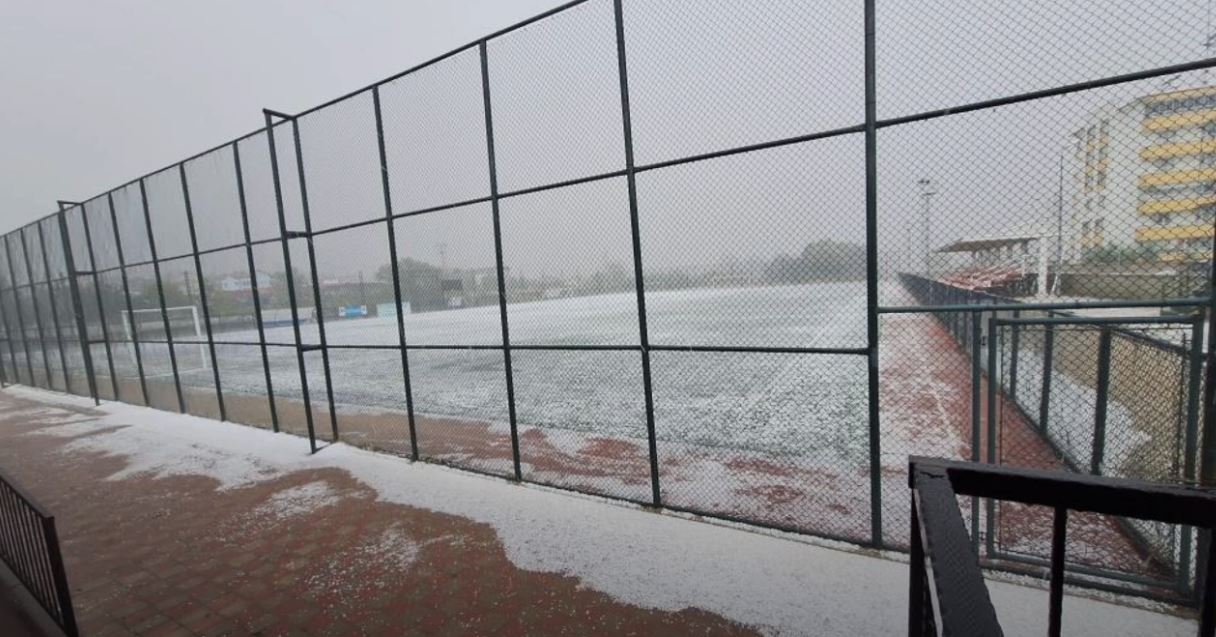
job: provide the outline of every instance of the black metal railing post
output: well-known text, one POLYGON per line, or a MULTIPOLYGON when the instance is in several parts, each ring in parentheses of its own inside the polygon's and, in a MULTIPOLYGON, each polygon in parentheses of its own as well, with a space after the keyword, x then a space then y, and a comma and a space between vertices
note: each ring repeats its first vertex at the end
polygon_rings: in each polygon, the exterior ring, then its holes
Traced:
MULTIPOLYGON (((12 303, 17 315, 17 327, 21 333, 21 339, 22 349, 26 350, 26 371, 29 375, 29 382, 31 388, 34 384, 34 359, 29 350, 29 337, 26 331, 26 317, 22 316, 21 299, 21 292, 17 287, 17 276, 13 274, 12 263, 12 243, 13 233, 9 233, 4 239, 5 245, 4 256, 9 269, 9 286, 12 290, 12 303)), ((17 374, 21 376, 17 370, 12 371, 17 374)))
MULTIPOLYGON (((80 215, 83 228, 93 284, 103 342, 107 360, 107 368, 110 375, 112 392, 115 400, 122 400, 115 368, 108 323, 106 319, 100 280, 97 270, 97 262, 93 244, 87 207, 82 204, 80 208, 80 215)), ((85 342, 85 348, 91 348, 91 343, 85 342)))
POLYGON ((202 315, 213 377, 220 420, 227 421, 227 415, 223 395, 209 307, 208 308, 207 294, 198 242, 197 232, 186 171, 184 161, 178 165, 184 203, 199 294, 199 301, 202 311, 202 315))
MULTIPOLYGON (((1014 324, 1010 326, 1010 358, 1008 380, 1008 394, 1017 402, 1018 359, 1019 358, 1021 329, 1019 324, 1014 324)), ((1019 318, 1021 314, 1020 310, 1014 310, 1012 313, 1013 318, 1019 318)))
POLYGON ((1199 634, 1203 637, 1216 637, 1216 553, 1213 549, 1213 530, 1209 528, 1203 530, 1200 541, 1200 548, 1197 573, 1198 571, 1197 601, 1200 608, 1200 625, 1199 634))
POLYGON ((321 294, 313 239, 311 219, 298 118, 293 117, 290 122, 294 143, 306 247, 309 266, 319 341, 331 427, 332 440, 336 442, 339 438, 339 428, 334 397, 327 338, 325 314, 321 294))
POLYGON ((259 286, 248 213, 246 195, 238 142, 233 142, 231 146, 233 154, 234 168, 247 264, 249 272, 252 299, 258 336, 258 341, 262 362, 272 429, 276 434, 280 429, 277 408, 275 402, 268 350, 266 341, 259 286))
MULTIPOLYGON (((999 390, 1001 382, 998 355, 1001 345, 998 329, 997 312, 991 312, 988 319, 987 350, 987 409, 986 428, 987 434, 986 455, 988 464, 1001 464, 997 442, 1000 417, 1000 407, 1001 395, 999 390)), ((985 527, 985 545, 988 556, 995 552, 995 538, 997 511, 996 500, 987 499, 985 527)))
POLYGON ((921 637, 925 635, 926 611, 929 607, 928 601, 927 572, 925 564, 925 553, 922 540, 916 493, 914 490, 910 496, 910 536, 908 616, 908 636, 913 637, 921 637))
MULTIPOLYGON (((57 220, 59 225, 69 288, 70 299, 72 303, 76 327, 79 337, 89 392, 96 406, 100 401, 90 343, 89 335, 83 309, 82 297, 79 290, 75 260, 68 232, 68 225, 66 221, 66 209, 60 209, 57 220)), ((67 380, 69 376, 65 358, 64 367, 65 384, 71 385, 67 380)), ((104 323, 100 304, 98 310, 98 319, 104 323)), ((82 218, 85 212, 83 204, 79 204, 82 218)))
MULTIPOLYGON (((181 384, 171 325, 169 321, 162 277, 151 220, 151 215, 149 207, 145 179, 141 178, 138 182, 142 209, 157 293, 163 328, 168 349, 169 358, 178 405, 178 410, 181 414, 186 412, 185 400, 181 384)), ((131 319, 134 324, 134 315, 131 319)))
POLYGON ((272 178, 278 217, 285 272, 285 277, 292 320, 296 352, 301 384, 301 391, 306 424, 311 452, 317 452, 316 440, 304 352, 300 327, 300 322, 288 236, 288 231, 279 172, 273 119, 278 118, 289 120, 290 116, 264 109, 265 124, 269 150, 272 178))
POLYGON ((651 486, 651 504, 657 507, 662 506, 662 502, 654 407, 650 347, 646 306, 645 281, 642 259, 633 141, 632 133, 623 9, 621 0, 614 0, 614 15, 617 49, 627 186, 630 213, 632 253, 635 279, 635 293, 638 318, 639 336, 651 486))
POLYGON ((60 625, 69 637, 77 636, 79 631, 71 597, 64 564, 58 540, 58 536, 54 517, 44 517, 42 521, 42 529, 44 541, 47 549, 47 555, 55 592, 55 602, 58 609, 58 617, 60 625))
MULTIPOLYGON (((1187 373, 1187 386, 1182 473, 1184 481, 1188 484, 1194 484, 1197 479, 1198 457, 1198 430, 1201 413, 1201 378, 1203 371, 1203 333, 1207 321, 1205 308, 1200 308, 1194 317, 1190 338, 1190 344, 1185 362, 1187 373)), ((1191 585, 1190 578, 1194 528, 1180 528, 1178 582, 1180 589, 1188 589, 1191 585)), ((1201 584, 1202 578, 1198 578, 1197 584, 1201 584)), ((1201 567, 1203 562, 1196 562, 1201 567)), ((1197 585, 1195 592, 1200 590, 1197 585)))
POLYGON ((145 370, 143 365, 138 326, 134 319, 134 312, 121 234, 119 230, 117 213, 114 205, 112 192, 106 194, 114 237, 122 287, 134 358, 136 366, 142 398, 145 405, 151 404, 147 386, 145 370))
MULTIPOLYGON (((974 563, 974 553, 967 547, 957 503, 957 496, 978 497, 1053 509, 1051 560, 1043 565, 1050 568, 1049 634, 1059 634, 1064 583, 1089 583, 1087 578, 1069 578, 1065 568, 1068 510, 1083 510, 1095 514, 1201 528, 1208 534, 1216 525, 1216 497, 1210 491, 1185 485, 1172 485, 1087 475, 1070 471, 1005 467, 914 456, 909 459, 909 471, 915 496, 923 503, 930 497, 929 488, 937 489, 935 515, 953 516, 954 539, 939 534, 936 543, 926 532, 924 544, 928 564, 932 564, 938 595, 934 600, 943 619, 953 616, 953 630, 943 626, 947 634, 980 634, 973 623, 975 610, 987 604, 977 604, 977 595, 987 590, 977 567, 971 567, 970 582, 957 569, 960 564, 974 563)), ((1201 610, 1199 635, 1212 635, 1216 627, 1216 588, 1209 581, 1196 603, 1201 610)), ((1216 561, 1209 555, 1202 555, 1200 573, 1216 574, 1216 561)), ((929 507, 924 505, 916 510, 923 528, 929 528, 929 507)), ((1081 575, 1088 572, 1084 567, 1073 565, 1081 575)))
POLYGON ((1104 461, 1109 390, 1112 341, 1112 331, 1108 326, 1103 326, 1100 331, 1094 417, 1094 431, 1091 454, 1090 472, 1095 475, 1100 475, 1104 461))
MULTIPOLYGON (((982 328, 980 320, 980 311, 974 309, 967 313, 970 325, 971 337, 970 341, 971 373, 971 461, 976 462, 981 461, 981 448, 982 444, 981 427, 982 414, 981 371, 982 328)), ((980 498, 971 498, 971 522, 972 542, 977 551, 979 543, 980 498)))
POLYGON ((385 220, 390 259, 391 281, 393 287, 397 333, 403 377, 411 455, 412 460, 417 460, 419 456, 409 360, 404 322, 404 310, 401 289, 395 227, 392 210, 392 201, 379 85, 373 88, 372 94, 385 213, 385 220))
POLYGON ((1068 513, 1068 509, 1063 507, 1055 507, 1053 521, 1052 544, 1050 563, 1049 622, 1048 637, 1059 637, 1061 633, 1062 621, 1062 608, 1064 584, 1065 553, 1068 513))
POLYGON ((919 565, 913 565, 910 570, 919 575, 920 584, 911 583, 910 589, 922 585, 934 592, 918 595, 920 605, 909 594, 909 602, 914 606, 921 606, 922 610, 909 612, 910 635, 937 635, 939 627, 944 635, 960 635, 997 637, 1002 634, 980 566, 977 554, 972 546, 958 508, 957 496, 946 471, 918 461, 910 464, 909 479, 913 500, 913 511, 919 531, 916 538, 922 550, 919 565), (921 620, 915 625, 911 624, 914 618, 921 620), (924 575, 928 572, 932 573, 931 580, 924 575))
MULTIPOLYGON (((1204 375, 1202 416, 1199 457, 1199 485, 1206 487, 1216 487, 1216 331, 1211 323, 1216 323, 1216 259, 1209 259, 1206 285, 1207 303, 1204 307, 1207 316, 1206 327, 1207 335, 1204 356, 1204 375)), ((1200 600, 1209 600, 1201 619, 1201 635, 1206 630, 1206 637, 1216 636, 1216 553, 1213 549, 1213 534, 1210 528, 1200 533, 1198 540, 1197 582, 1196 591, 1204 591, 1200 600)), ((1216 258, 1216 231, 1211 242, 1212 255, 1216 258)))
POLYGON ((513 471, 515 480, 522 480, 519 440, 515 402, 510 338, 504 275, 499 198, 493 128, 493 122, 486 41, 482 40, 478 45, 481 69, 481 76, 489 174, 489 181, 498 286, 501 331, 506 389, 507 393, 510 435, 513 457, 513 471))
POLYGON ((1054 325, 1044 325, 1044 339, 1039 412, 1039 421, 1038 425, 1043 434, 1047 436, 1050 411, 1050 396, 1052 388, 1054 345, 1055 336, 1054 325))
POLYGON ((877 239, 878 179, 877 156, 877 103, 876 14, 875 0, 864 0, 865 90, 865 133, 866 213, 865 218, 866 240, 866 301, 868 408, 871 518, 871 543, 879 547, 883 546, 882 534, 881 427, 879 397, 879 375, 878 270, 877 239))
MULTIPOLYGON (((67 358, 58 310, 56 306, 54 284, 51 270, 45 233, 42 222, 37 222, 38 237, 44 272, 47 282, 48 297, 50 301, 50 308, 51 320, 54 326, 54 334, 61 364, 65 392, 71 393, 71 384, 67 362, 67 358)), ((87 340, 87 333, 81 332, 79 341, 84 344, 87 340)), ((63 209, 57 214, 58 220, 62 218, 63 209)), ((69 272, 68 277, 69 281, 73 281, 73 274, 69 272)), ((61 231, 66 229, 66 224, 61 224, 61 231)), ((93 382, 89 381, 89 387, 93 388, 93 382)), ((96 399, 95 392, 91 391, 91 395, 96 399)), ((69 245, 63 242, 63 248, 69 245)), ((75 294, 71 299, 75 300, 75 294)))

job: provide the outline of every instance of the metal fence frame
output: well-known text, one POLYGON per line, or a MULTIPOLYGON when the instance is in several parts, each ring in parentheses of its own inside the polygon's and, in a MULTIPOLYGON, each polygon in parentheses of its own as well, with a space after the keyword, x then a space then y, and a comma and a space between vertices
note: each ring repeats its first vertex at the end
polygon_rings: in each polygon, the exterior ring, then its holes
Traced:
MULTIPOLYGON (((1038 429, 1039 438, 1066 467, 1079 474, 1102 475, 1110 375, 1110 354, 1114 337, 1139 341, 1174 352, 1187 367, 1188 386, 1186 394, 1182 483, 1210 485, 1198 475, 1197 459, 1214 443, 1207 435, 1201 448, 1199 441, 1201 421, 1211 416, 1200 405, 1201 375, 1210 372, 1205 365, 1202 337, 1208 313, 1205 299, 1169 299, 1141 302, 1120 301, 1077 303, 1025 303, 984 292, 968 290, 916 275, 904 274, 900 278, 915 298, 926 301, 925 305, 882 308, 885 314, 932 314, 970 356, 971 461, 1003 465, 997 449, 1001 406, 1008 402, 1038 429), (1088 466, 1083 466, 1050 438, 1045 429, 1052 390, 1052 359, 1055 327, 1086 326, 1099 330, 1093 449, 1088 466), (1042 326, 1047 336, 1044 343, 1042 385, 1037 413, 1032 413, 1016 399, 1011 385, 1017 382, 1018 346, 1012 346, 1009 379, 997 358, 1003 350, 1003 329, 1009 329, 1010 341, 1017 342, 1023 326, 1042 326), (1073 315, 1071 309, 1139 308, 1194 309, 1193 314, 1176 316, 1092 317, 1073 315), (1166 343, 1127 328, 1137 325, 1172 325, 1189 327, 1191 347, 1166 343), (1042 312, 1044 317, 1025 317, 1025 312, 1042 312)), ((1147 597, 1168 600, 1175 596, 1197 602, 1198 590, 1190 575, 1190 552, 1194 529, 1182 529, 1178 577, 1169 581, 1160 581, 1121 572, 1070 563, 1069 570, 1081 576, 1095 576, 1134 586, 1170 591, 1166 594, 1147 593, 1147 597)), ((973 498, 970 507, 970 529, 985 529, 970 538, 989 568, 1017 571, 1018 563, 1032 570, 1049 566, 1046 561, 1001 550, 995 543, 997 520, 996 501, 973 498)), ((1127 592, 1126 587, 1069 576, 1068 582, 1112 592, 1127 592)), ((1114 521, 1124 533, 1143 542, 1140 533, 1123 519, 1114 521)))
MULTIPOLYGON (((386 349, 399 351, 403 372, 402 398, 407 412, 410 458, 420 459, 408 356, 415 350, 501 350, 503 356, 514 480, 522 480, 511 359, 513 351, 603 351, 636 352, 640 359, 645 407, 650 496, 640 504, 686 510, 665 503, 660 478, 650 360, 652 352, 715 352, 805 354, 865 357, 867 373, 870 530, 868 546, 885 548, 882 502, 878 348, 880 316, 916 313, 936 315, 962 341, 972 340, 972 419, 980 423, 981 340, 984 313, 1116 307, 1191 307, 1211 315, 1216 306, 1212 297, 1142 301, 1019 303, 993 296, 984 300, 955 298, 917 306, 880 306, 878 295, 878 132, 887 128, 1198 70, 1216 68, 1213 57, 895 117, 878 117, 875 0, 864 0, 865 98, 861 123, 644 164, 634 161, 623 0, 612 0, 625 166, 607 172, 502 192, 497 180, 487 43, 591 0, 574 0, 477 40, 370 85, 295 114, 263 110, 264 127, 143 176, 87 200, 106 200, 119 265, 99 269, 85 203, 61 202, 58 211, 35 223, 45 259, 47 242, 41 222, 53 219, 58 228, 73 310, 74 336, 64 336, 57 315, 52 336, 35 310, 37 336, 33 339, 20 310, 15 317, 1 316, 14 379, 0 368, 4 383, 21 382, 15 347, 25 351, 25 373, 31 384, 39 384, 30 340, 39 341, 48 387, 53 376, 46 347, 55 339, 67 391, 73 388, 63 343, 79 343, 90 398, 100 403, 92 345, 104 345, 113 396, 125 401, 114 367, 111 344, 132 342, 142 401, 151 401, 140 344, 164 344, 167 348, 178 410, 187 411, 175 346, 203 345, 215 361, 217 345, 244 345, 260 349, 272 430, 280 431, 268 347, 295 349, 310 449, 319 450, 305 353, 320 352, 333 441, 341 435, 330 367, 331 349, 386 349), (865 136, 865 182, 866 345, 862 347, 782 347, 657 345, 649 340, 636 175, 670 167, 848 135, 865 136), (409 342, 404 324, 398 267, 392 273, 397 312, 397 344, 345 346, 328 342, 324 320, 318 321, 319 344, 304 343, 301 333, 300 301, 293 276, 291 241, 305 243, 314 308, 322 316, 322 301, 313 240, 320 235, 385 223, 392 264, 397 265, 395 226, 396 220, 476 204, 489 204, 492 214, 501 345, 423 345, 409 342), (526 345, 511 342, 504 277, 499 204, 505 199, 614 178, 624 178, 627 186, 639 340, 636 345, 526 345), (393 209, 379 87, 471 50, 479 56, 489 181, 489 195, 407 210, 393 209), (354 97, 372 96, 384 211, 373 218, 319 230, 312 229, 299 118, 354 97), (175 339, 169 321, 160 264, 169 259, 158 257, 145 183, 153 174, 176 168, 186 209, 191 247, 189 255, 170 255, 169 260, 191 257, 198 277, 206 334, 200 342, 175 339), (84 314, 81 280, 92 281, 101 312, 100 274, 119 271, 126 312, 133 311, 127 268, 152 265, 165 335, 163 340, 142 338, 134 329, 127 340, 110 334, 103 316, 101 340, 90 338, 84 314), (243 233, 242 242, 200 250, 186 169, 188 161, 230 147, 243 233), (222 341, 214 336, 202 276, 201 257, 211 253, 244 248, 250 276, 258 337, 256 341, 222 341), (239 143, 264 133, 268 142, 279 236, 253 240, 239 143), (294 331, 290 344, 267 341, 253 248, 277 243, 281 248, 294 331), (123 251, 113 194, 129 186, 138 186, 151 260, 128 263, 123 251), (290 229, 286 214, 278 145, 280 134, 288 136, 294 149, 303 229, 290 229), (91 261, 89 268, 76 267, 68 217, 80 214, 85 246, 77 246, 91 261)), ((8 292, 20 306, 19 289, 44 283, 17 284, 14 277, 13 246, 16 237, 29 269, 25 227, 5 236, 8 292)), ((1199 483, 1216 486, 1216 445, 1205 445, 1191 472, 1199 483)), ((1203 406, 1212 406, 1216 337, 1210 329, 1204 352, 1203 406)), ((1216 421, 1210 408, 1202 410, 1202 440, 1216 442, 1216 421)), ((213 364, 214 387, 221 420, 227 418, 219 368, 213 364)), ((43 262, 54 311, 54 290, 47 263, 43 262)), ((978 432, 972 443, 973 460, 980 460, 978 432)), ((732 516, 697 510, 693 512, 728 519, 732 516)), ((971 515, 978 523, 978 500, 971 515)))
POLYGON ((0 470, 0 559, 53 621, 70 637, 76 637, 78 630, 55 524, 55 517, 15 483, 10 476, 0 470))

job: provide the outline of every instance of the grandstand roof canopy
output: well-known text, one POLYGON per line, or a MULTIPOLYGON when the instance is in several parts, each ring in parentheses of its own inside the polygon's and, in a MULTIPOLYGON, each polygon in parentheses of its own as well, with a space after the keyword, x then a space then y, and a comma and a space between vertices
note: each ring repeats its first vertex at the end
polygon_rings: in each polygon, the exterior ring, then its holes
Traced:
POLYGON ((1007 246, 1023 244, 1040 239, 1041 234, 1021 234, 1001 237, 959 239, 935 251, 939 253, 975 252, 1002 248, 1007 246))

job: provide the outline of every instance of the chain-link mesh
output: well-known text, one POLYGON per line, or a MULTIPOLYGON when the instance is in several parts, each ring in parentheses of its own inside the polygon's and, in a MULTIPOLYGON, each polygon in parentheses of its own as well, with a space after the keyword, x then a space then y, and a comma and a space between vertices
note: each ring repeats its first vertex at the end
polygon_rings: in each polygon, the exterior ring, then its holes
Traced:
POLYGON ((410 352, 410 371, 417 422, 418 447, 421 456, 443 463, 503 475, 510 475, 512 470, 512 452, 503 356, 499 350, 452 349, 448 350, 417 350, 410 352))
MULTIPOLYGON (((906 457, 917 454, 1170 482, 1200 482, 1203 318, 1186 318, 1209 292, 1216 184, 1216 103, 1207 1, 1078 3, 945 2, 928 7, 878 0, 873 66, 867 65, 865 7, 859 3, 588 0, 296 117, 267 114, 268 127, 9 233, 0 242, 0 367, 6 380, 225 419, 387 451, 597 494, 884 546, 907 545, 906 457)), ((1190 529, 1078 514, 1069 520, 1069 569, 1107 587, 1184 593, 1192 584, 1197 541, 1190 529)), ((1037 569, 1049 550, 1050 511, 962 499, 963 516, 989 564, 1037 569)))
POLYGON ((861 136, 846 136, 655 170, 638 175, 638 205, 649 320, 655 344, 773 347, 856 347, 865 345, 864 175, 853 167, 864 162, 861 136))
POLYGON ((656 435, 659 442, 659 459, 665 503, 669 505, 851 539, 863 539, 870 530, 869 474, 864 363, 860 358, 779 353, 662 353, 653 355, 656 435))
MULTIPOLYGON (((1000 349, 998 422, 988 433, 996 437, 997 463, 1181 484, 1195 483, 1198 406, 1190 397, 1199 385, 1192 386, 1194 326, 1090 325, 1012 323, 997 330, 993 347, 1000 349)), ((1068 562, 1091 577, 1110 576, 1110 570, 1142 585, 1189 586, 1192 582, 1194 533, 1175 525, 1080 513, 1069 520, 1068 562)), ((999 559, 1043 561, 1050 557, 1050 509, 998 503, 988 510, 993 538, 990 550, 999 559)))
POLYGON ((372 95, 365 92, 298 119, 301 151, 304 157, 305 179, 311 225, 314 230, 323 230, 337 226, 384 217, 381 177, 372 95))
MULTIPOLYGON (((859 125, 864 121, 863 10, 861 3, 733 2, 727 0, 693 3, 673 3, 657 0, 625 2, 625 36, 628 47, 630 95, 637 161, 643 165, 741 146, 859 125)), ((847 170, 853 184, 864 178, 863 164, 842 158, 817 163, 819 168, 847 170)), ((861 226, 861 207, 853 218, 861 226)))
POLYGON ((612 179, 512 198, 501 203, 503 262, 512 343, 520 344, 636 345, 639 341, 635 277, 633 268, 628 197, 624 179, 612 179))
POLYGON ((470 50, 380 86, 386 160, 393 211, 403 213, 487 197, 489 193, 489 185, 484 112, 479 54, 476 50, 470 50))
POLYGON ((495 39, 487 45, 488 71, 492 108, 496 166, 500 191, 505 192, 619 170, 624 162, 618 73, 612 3, 607 0, 591 0, 542 22, 495 39))
POLYGON ((502 336, 498 304, 492 212, 489 204, 477 204, 398 219, 396 223, 398 273, 402 301, 409 304, 406 329, 412 345, 502 345, 502 336), (442 312, 450 309, 462 309, 455 314, 442 312))
POLYGON ((645 409, 640 358, 636 352, 612 351, 519 351, 513 353, 512 363, 522 462, 526 467, 524 478, 543 483, 647 503, 650 497, 650 472, 645 409))
MULTIPOLYGON (((886 315, 879 326, 882 345, 879 361, 879 404, 881 409, 882 471, 882 509, 884 520, 902 521, 910 518, 909 498, 906 489, 908 456, 915 455, 961 460, 979 459, 973 455, 971 400, 971 366, 968 350, 950 329, 958 328, 959 333, 966 333, 968 315, 953 316, 943 323, 930 314, 886 315)), ((908 543, 908 524, 884 524, 884 541, 905 548, 908 543)), ((961 509, 970 512, 970 498, 961 509)))

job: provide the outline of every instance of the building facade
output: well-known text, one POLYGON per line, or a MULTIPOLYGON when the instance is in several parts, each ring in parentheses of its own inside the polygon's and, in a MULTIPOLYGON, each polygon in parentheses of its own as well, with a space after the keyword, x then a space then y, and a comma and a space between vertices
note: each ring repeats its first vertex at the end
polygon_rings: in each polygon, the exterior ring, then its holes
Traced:
POLYGON ((1071 235, 1066 247, 1066 261, 1108 263, 1190 263, 1210 260, 1216 205, 1216 87, 1209 86, 1150 94, 1119 106, 1109 106, 1094 113, 1085 127, 1074 132, 1072 142, 1071 235))

